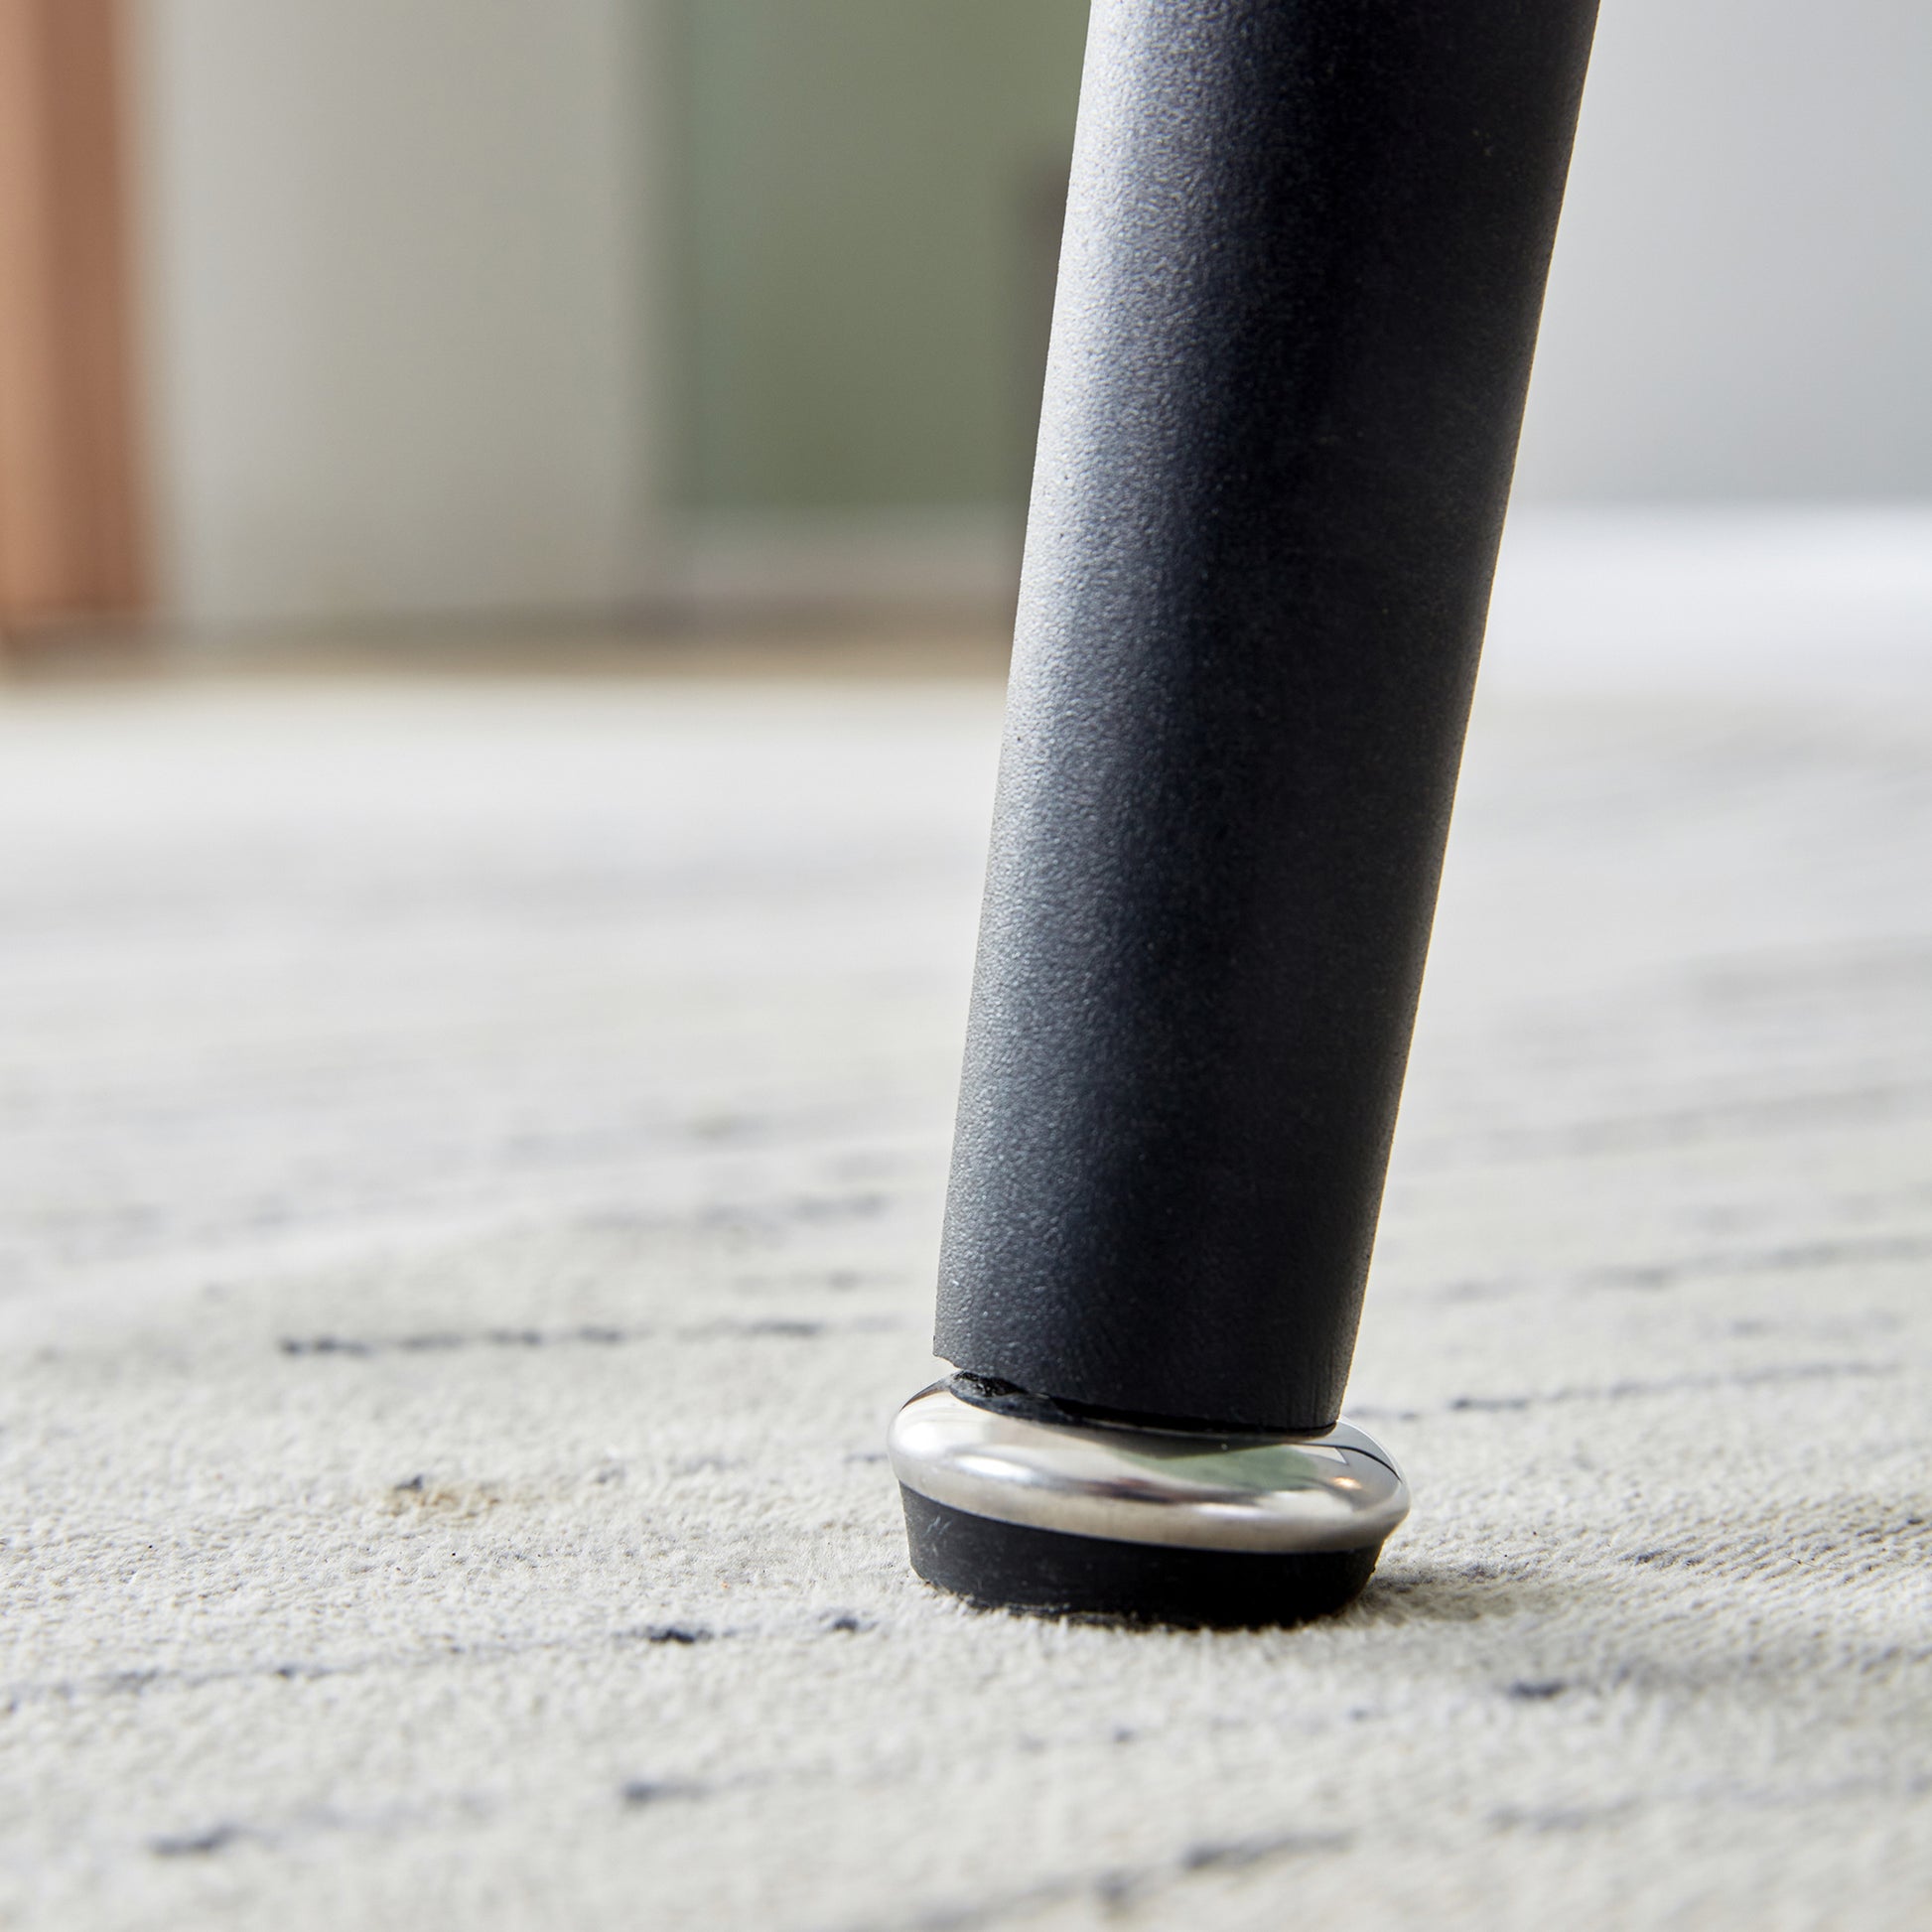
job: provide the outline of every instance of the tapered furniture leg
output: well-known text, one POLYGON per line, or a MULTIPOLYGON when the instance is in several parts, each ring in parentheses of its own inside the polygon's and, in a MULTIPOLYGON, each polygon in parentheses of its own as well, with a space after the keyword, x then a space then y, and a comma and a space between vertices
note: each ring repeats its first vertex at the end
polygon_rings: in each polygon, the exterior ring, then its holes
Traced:
POLYGON ((1408 1505, 1393 1458, 1338 1420, 1383 1185, 1553 235, 1593 25, 1594 0, 1096 0, 1089 43, 941 1265, 935 1349, 960 1371, 901 1410, 890 1440, 919 1574, 969 1598, 1016 1607, 1203 1623, 1292 1621, 1349 1600, 1408 1505))

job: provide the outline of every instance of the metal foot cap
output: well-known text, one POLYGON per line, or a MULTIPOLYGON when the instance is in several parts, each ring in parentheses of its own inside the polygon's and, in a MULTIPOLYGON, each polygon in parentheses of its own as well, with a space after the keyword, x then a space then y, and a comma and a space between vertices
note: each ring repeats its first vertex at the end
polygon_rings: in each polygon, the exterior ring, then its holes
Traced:
POLYGON ((1384 1540, 1408 1512, 1408 1490, 1392 1455, 1346 1422, 1318 1435, 1291 1436, 1129 1425, 1078 1418, 1039 1398, 989 1399, 966 1377, 923 1390, 897 1415, 888 1446, 905 1505, 913 1568, 926 1581, 976 1602, 1043 1613, 1084 1614, 1179 1624, 1252 1625, 1296 1622, 1340 1608, 1366 1585, 1384 1540))

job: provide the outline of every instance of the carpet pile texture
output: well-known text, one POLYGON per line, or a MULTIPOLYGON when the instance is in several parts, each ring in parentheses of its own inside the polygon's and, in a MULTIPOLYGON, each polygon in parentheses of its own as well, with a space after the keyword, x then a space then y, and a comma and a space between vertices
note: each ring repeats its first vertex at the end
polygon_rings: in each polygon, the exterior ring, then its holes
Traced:
POLYGON ((1484 705, 1471 750, 1349 1411, 1403 1456, 1418 1500, 1364 1599, 1333 1622, 1274 1633, 1131 1632, 971 1612, 910 1579, 881 1438, 892 1408, 919 1385, 998 723, 993 686, 502 681, 42 691, 0 705, 0 1486, 7 1641, 0 1733, 0 1924, 28 1927, 750 1927, 816 1932, 1150 1926, 1912 1928, 1932 1912, 1932 707, 1551 700, 1484 705))

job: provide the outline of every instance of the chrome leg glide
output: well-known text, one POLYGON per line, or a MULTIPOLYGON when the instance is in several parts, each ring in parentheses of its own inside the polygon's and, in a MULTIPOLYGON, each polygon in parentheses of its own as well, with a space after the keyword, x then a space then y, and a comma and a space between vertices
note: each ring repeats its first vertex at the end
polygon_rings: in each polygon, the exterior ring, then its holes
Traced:
POLYGON ((1547 268, 1594 16, 1592 0, 1094 0, 941 1263, 935 1351, 963 1376, 911 1403, 893 1431, 916 1570, 976 1601, 1205 1622, 1283 1622, 1336 1607, 1361 1587, 1401 1509, 1402 1482, 1382 1450, 1337 1429, 1401 1087, 1547 268))
POLYGON ((999 1385, 959 1375, 922 1391, 897 1414, 888 1441, 904 1502, 915 1570, 928 1581, 978 1601, 1042 1611, 1103 1614, 1181 1624, 1273 1622, 1291 1599, 1307 1615, 1341 1606, 1366 1583, 1383 1542, 1408 1513, 1408 1488, 1392 1457, 1366 1434, 1343 1422, 1320 1434, 1216 1433, 1094 1420, 999 1385))

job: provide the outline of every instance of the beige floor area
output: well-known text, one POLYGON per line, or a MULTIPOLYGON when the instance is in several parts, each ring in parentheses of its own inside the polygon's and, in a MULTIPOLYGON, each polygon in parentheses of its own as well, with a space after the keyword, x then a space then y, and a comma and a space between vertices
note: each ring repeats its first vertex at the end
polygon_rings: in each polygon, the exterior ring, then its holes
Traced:
POLYGON ((970 1613, 909 1579, 880 1440, 890 1410, 932 1372, 924 1331, 998 722, 994 678, 626 677, 604 665, 569 678, 318 676, 21 686, 0 700, 0 1510, 7 1637, 0 1746, 0 1923, 25 1927, 754 1927, 776 1932, 954 1932, 955 1928, 1910 1927, 1932 1913, 1932 704, 1498 698, 1478 714, 1350 1408, 1406 1458, 1418 1503, 1365 1599, 1332 1623, 1272 1634, 1134 1633, 970 1613))

